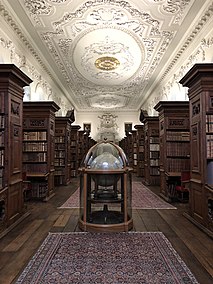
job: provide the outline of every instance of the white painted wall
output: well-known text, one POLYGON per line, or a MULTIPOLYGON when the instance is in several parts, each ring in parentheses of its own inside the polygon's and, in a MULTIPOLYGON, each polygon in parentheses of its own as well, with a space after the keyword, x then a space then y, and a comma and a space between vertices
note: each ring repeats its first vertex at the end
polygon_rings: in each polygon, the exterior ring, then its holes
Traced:
MULTIPOLYGON (((83 124, 86 123, 90 123, 91 125, 91 135, 90 135, 93 139, 97 141, 98 137, 98 133, 97 129, 100 124, 100 120, 98 117, 104 114, 106 112, 76 112, 75 115, 76 120, 74 124, 80 125, 83 130, 83 124)), ((107 112, 117 116, 116 121, 117 124, 119 128, 118 135, 120 141, 125 135, 124 124, 127 123, 132 123, 134 130, 134 125, 136 125, 141 124, 139 120, 139 112, 111 112, 109 111, 107 112)))

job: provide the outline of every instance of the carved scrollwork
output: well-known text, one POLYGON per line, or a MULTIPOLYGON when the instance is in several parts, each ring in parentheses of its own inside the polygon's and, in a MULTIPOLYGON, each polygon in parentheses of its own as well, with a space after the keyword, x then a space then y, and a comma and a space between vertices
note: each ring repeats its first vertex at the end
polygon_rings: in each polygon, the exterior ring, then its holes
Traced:
POLYGON ((50 14, 52 8, 46 1, 42 0, 25 0, 24 5, 25 3, 25 7, 29 10, 32 15, 34 14, 39 15, 46 15, 50 14))
POLYGON ((29 121, 31 127, 45 127, 45 120, 43 119, 30 119, 30 123, 29 121))
POLYGON ((192 115, 194 116, 199 114, 200 112, 200 103, 197 103, 193 105, 192 110, 192 115))
POLYGON ((193 136, 197 136, 197 131, 198 133, 197 126, 195 126, 192 128, 192 132, 193 136))
POLYGON ((11 102, 11 113, 14 115, 19 116, 20 112, 20 104, 19 104, 15 102, 11 102))

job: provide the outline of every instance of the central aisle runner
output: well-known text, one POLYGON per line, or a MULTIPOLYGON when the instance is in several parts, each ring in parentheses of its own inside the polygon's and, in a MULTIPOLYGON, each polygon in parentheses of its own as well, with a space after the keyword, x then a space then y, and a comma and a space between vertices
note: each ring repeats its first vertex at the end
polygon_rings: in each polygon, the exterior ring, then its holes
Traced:
MULTIPOLYGON (((176 209, 175 207, 165 201, 155 194, 144 185, 140 182, 133 182, 132 185, 132 209, 176 209)), ((59 209, 72 208, 79 208, 79 189, 77 189, 63 205, 59 207, 59 209)))

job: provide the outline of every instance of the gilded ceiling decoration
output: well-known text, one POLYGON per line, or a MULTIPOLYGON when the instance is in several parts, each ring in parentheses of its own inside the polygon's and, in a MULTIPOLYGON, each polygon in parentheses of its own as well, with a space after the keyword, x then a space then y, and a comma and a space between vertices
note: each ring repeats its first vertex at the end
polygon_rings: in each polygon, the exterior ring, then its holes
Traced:
POLYGON ((101 69, 99 70, 110 71, 116 69, 120 64, 119 60, 114 57, 110 56, 104 56, 99 58, 98 57, 95 61, 95 64, 96 68, 101 69))
MULTIPOLYGON (((169 71, 178 60, 178 55, 184 47, 185 39, 190 38, 190 33, 194 26, 193 21, 195 14, 204 13, 202 1, 194 0, 132 0, 128 1, 110 0, 14 0, 7 3, 7 7, 13 11, 14 19, 24 27, 23 31, 37 52, 43 56, 43 63, 55 79, 60 83, 77 110, 103 110, 114 109, 119 111, 128 110, 138 110, 146 98, 145 94, 147 94, 158 86, 159 82, 169 71)), ((199 29, 188 42, 188 46, 193 41, 199 31, 199 29)))

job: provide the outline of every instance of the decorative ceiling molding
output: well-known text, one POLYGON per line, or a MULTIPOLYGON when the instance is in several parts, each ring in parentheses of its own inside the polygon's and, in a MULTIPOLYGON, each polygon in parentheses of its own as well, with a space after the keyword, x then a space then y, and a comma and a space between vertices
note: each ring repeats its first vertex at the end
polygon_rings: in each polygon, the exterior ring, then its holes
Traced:
POLYGON ((13 19, 11 15, 2 4, 0 0, 0 14, 15 33, 25 45, 26 47, 34 57, 41 66, 46 73, 53 79, 53 75, 51 73, 47 68, 38 54, 33 47, 29 42, 26 37, 13 19))
POLYGON ((195 26, 190 34, 187 38, 185 42, 184 41, 180 50, 179 50, 174 58, 164 72, 163 76, 162 74, 162 78, 163 80, 177 62, 178 60, 181 56, 187 49, 191 43, 192 43, 195 38, 201 31, 204 27, 205 25, 212 16, 213 14, 213 3, 212 3, 205 12, 201 19, 198 22, 195 26))
MULTIPOLYGON (((7 1, 0 0, 0 13, 5 20, 19 37, 49 77, 61 86, 65 96, 72 102, 77 110, 85 110, 89 111, 115 109, 117 111, 138 110, 149 96, 149 90, 154 90, 170 73, 173 68, 195 40, 211 17, 213 12, 212 1, 206 0, 205 2, 211 3, 205 13, 201 15, 204 5, 197 0, 145 0, 137 1, 131 0, 127 1, 117 0, 46 0, 15 0, 7 3, 5 7, 1 4, 7 1), (18 26, 20 22, 30 34, 30 40, 36 39, 35 45, 27 39, 28 34, 18 26), (194 15, 200 15, 200 20, 190 26, 194 19, 194 15), (186 39, 182 44, 180 40, 180 33, 184 34, 186 39), (38 54, 44 52, 44 60, 38 54), (17 21, 11 15, 17 16, 17 21)), ((24 57, 17 60, 24 63, 24 57)))

